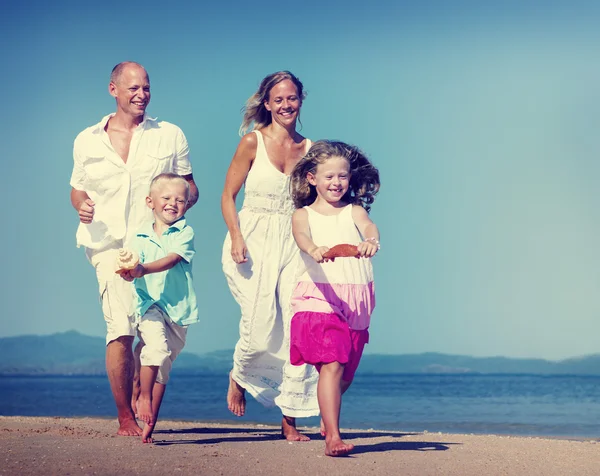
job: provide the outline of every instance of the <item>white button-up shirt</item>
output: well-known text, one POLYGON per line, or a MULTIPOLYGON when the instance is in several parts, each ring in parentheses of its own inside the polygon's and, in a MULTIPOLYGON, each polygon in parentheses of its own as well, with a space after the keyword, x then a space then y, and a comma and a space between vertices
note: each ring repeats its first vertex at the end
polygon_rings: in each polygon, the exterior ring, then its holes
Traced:
POLYGON ((189 159, 189 149, 186 138, 180 128, 172 124, 145 116, 143 121, 134 131, 130 146, 127 163, 114 150, 105 127, 112 114, 105 117, 97 124, 82 131, 74 141, 74 165, 70 185, 77 190, 85 191, 95 203, 94 217, 91 224, 80 223, 76 235, 78 247, 83 246, 90 249, 101 249, 120 241, 126 244, 133 238, 145 222, 152 219, 152 213, 145 203, 151 180, 160 173, 171 172, 186 176, 193 172, 189 159))

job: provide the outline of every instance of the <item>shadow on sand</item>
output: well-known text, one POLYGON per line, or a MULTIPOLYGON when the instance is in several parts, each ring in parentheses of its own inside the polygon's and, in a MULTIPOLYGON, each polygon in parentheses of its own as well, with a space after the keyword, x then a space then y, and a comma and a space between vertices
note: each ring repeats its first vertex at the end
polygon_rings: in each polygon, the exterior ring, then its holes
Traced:
MULTIPOLYGON (((193 445, 197 444, 208 445, 230 442, 274 441, 282 439, 281 430, 271 428, 259 429, 253 429, 234 427, 224 428, 193 428, 169 430, 169 429, 155 431, 153 435, 216 435, 212 438, 196 439, 182 439, 155 441, 155 445, 160 446, 183 445, 193 445)), ((457 443, 442 443, 438 442, 412 441, 405 442, 399 441, 388 441, 369 445, 356 445, 349 457, 357 454, 373 452, 402 451, 444 451, 449 449, 450 445, 454 445, 457 443)), ((372 431, 351 431, 342 433, 345 440, 386 437, 395 439, 410 436, 418 435, 418 433, 407 433, 372 431)), ((311 432, 299 429, 314 441, 323 441, 324 439, 319 432, 311 432)))

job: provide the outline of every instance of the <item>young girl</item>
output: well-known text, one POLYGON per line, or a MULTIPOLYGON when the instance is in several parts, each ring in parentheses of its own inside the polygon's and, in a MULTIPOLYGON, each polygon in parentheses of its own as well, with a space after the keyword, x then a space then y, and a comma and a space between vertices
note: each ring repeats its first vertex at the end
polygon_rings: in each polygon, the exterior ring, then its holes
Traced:
POLYGON ((291 178, 292 198, 297 209, 292 216, 293 235, 300 249, 304 268, 292 298, 294 313, 291 325, 290 359, 292 364, 299 365, 306 363, 314 365, 319 372, 317 395, 322 418, 321 431, 326 440, 325 455, 341 456, 349 453, 355 446, 342 442, 339 430, 341 397, 351 384, 365 345, 369 339, 368 328, 372 311, 375 305, 372 267, 370 258, 379 250, 379 231, 369 217, 368 212, 380 185, 378 171, 359 149, 341 142, 319 141, 314 143, 305 157, 296 165, 291 178), (333 259, 326 258, 327 250, 337 244, 357 244, 359 259, 350 257, 333 259))

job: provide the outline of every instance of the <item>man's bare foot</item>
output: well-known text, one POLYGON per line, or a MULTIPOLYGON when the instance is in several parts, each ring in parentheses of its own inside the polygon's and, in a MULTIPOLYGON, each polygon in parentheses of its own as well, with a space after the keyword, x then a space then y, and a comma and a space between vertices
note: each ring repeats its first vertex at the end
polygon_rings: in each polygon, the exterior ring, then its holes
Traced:
POLYGON ((140 396, 137 401, 138 418, 143 421, 148 425, 153 425, 153 419, 152 404, 151 399, 145 398, 140 396))
POLYGON ((242 417, 245 413, 246 400, 245 397, 245 389, 238 384, 232 377, 230 371, 229 378, 229 385, 227 394, 227 398, 228 408, 231 412, 237 416, 242 417))
POLYGON ((154 424, 146 424, 144 428, 141 437, 142 435, 142 442, 145 443, 154 443, 154 440, 152 436, 152 433, 154 429, 154 424))
POLYGON ((310 439, 309 437, 299 432, 296 427, 295 418, 283 416, 282 421, 282 437, 289 441, 309 441, 310 439))
POLYGON ((142 434, 142 430, 134 419, 126 419, 119 421, 120 425, 117 434, 121 436, 139 436, 142 434))
POLYGON ((326 428, 323 419, 321 419, 320 424, 320 433, 322 437, 326 437, 326 428))
POLYGON ((325 455, 335 457, 344 456, 350 453, 354 448, 354 444, 345 444, 339 437, 333 438, 333 437, 328 439, 326 437, 325 455))

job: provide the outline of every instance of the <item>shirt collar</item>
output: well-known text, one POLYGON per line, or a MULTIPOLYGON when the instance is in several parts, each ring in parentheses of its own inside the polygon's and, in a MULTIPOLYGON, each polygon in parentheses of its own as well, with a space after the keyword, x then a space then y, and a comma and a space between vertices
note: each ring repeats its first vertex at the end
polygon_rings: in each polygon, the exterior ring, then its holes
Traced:
MULTIPOLYGON (((143 236, 150 237, 156 234, 153 228, 154 221, 149 221, 145 223, 137 234, 137 236, 143 236)), ((174 223, 170 225, 167 231, 175 230, 180 231, 186 226, 186 220, 184 216, 174 223)))
MULTIPOLYGON (((117 113, 112 113, 104 116, 98 124, 94 132, 95 133, 99 134, 103 132, 110 118, 114 116, 117 113)), ((138 127, 146 128, 146 124, 149 122, 156 122, 158 118, 156 117, 151 117, 145 113, 142 121, 138 127)))

